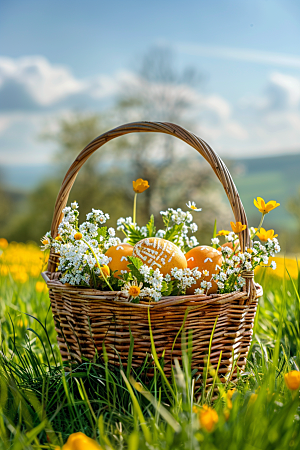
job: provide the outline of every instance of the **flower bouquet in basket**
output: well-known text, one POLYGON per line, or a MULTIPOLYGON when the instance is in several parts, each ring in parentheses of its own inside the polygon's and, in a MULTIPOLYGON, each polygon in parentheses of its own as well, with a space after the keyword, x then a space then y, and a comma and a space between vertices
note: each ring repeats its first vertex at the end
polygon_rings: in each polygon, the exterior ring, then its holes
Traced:
MULTIPOLYGON (((59 259, 58 270, 61 274, 60 279, 61 283, 74 286, 90 287, 102 291, 121 291, 128 302, 138 303, 142 300, 158 302, 162 297, 171 296, 228 293, 241 290, 246 282, 242 275, 253 270, 260 265, 268 266, 269 258, 281 250, 273 230, 266 231, 261 227, 265 214, 280 205, 274 201, 266 203, 259 197, 253 202, 262 213, 261 223, 258 228, 250 228, 251 234, 252 248, 247 248, 242 253, 237 235, 246 228, 246 224, 231 222, 232 231, 220 230, 211 241, 213 246, 199 245, 195 236, 189 236, 199 229, 191 213, 201 211, 194 203, 189 201, 186 205, 190 211, 174 210, 160 211, 165 229, 156 229, 153 215, 145 226, 139 227, 136 222, 136 205, 137 195, 150 187, 146 180, 139 179, 133 182, 134 198, 133 217, 122 218, 118 219, 116 229, 105 225, 111 216, 103 211, 93 209, 86 217, 86 221, 79 225, 79 204, 75 201, 63 209, 63 218, 58 227, 58 235, 53 239, 49 231, 42 239, 43 249, 53 248, 59 259), (123 240, 116 236, 116 231, 121 231, 124 235, 123 240), (224 236, 226 242, 221 245, 219 237, 224 236)), ((276 268, 276 263, 272 261, 269 267, 276 268)))
POLYGON ((181 331, 193 335, 192 367, 200 375, 209 352, 211 363, 220 374, 233 376, 238 367, 243 370, 250 344, 258 297, 263 293, 261 287, 254 282, 254 268, 260 265, 269 266, 269 260, 280 248, 273 230, 266 231, 262 227, 264 216, 279 205, 274 201, 265 202, 259 197, 253 202, 262 214, 259 227, 249 229, 245 212, 238 193, 228 170, 220 158, 204 141, 178 125, 167 123, 139 122, 124 125, 103 134, 87 145, 71 166, 64 179, 56 202, 51 230, 42 239, 44 249, 50 249, 48 268, 43 274, 48 286, 59 346, 63 360, 80 360, 84 357, 90 359, 105 352, 111 363, 127 365, 129 359, 132 367, 140 367, 150 353, 156 359, 164 356, 164 374, 170 375, 174 358, 180 359, 182 352, 181 331), (210 246, 199 243, 194 235, 198 228, 191 213, 202 215, 194 202, 187 202, 187 211, 171 208, 161 212, 164 227, 157 230, 153 215, 145 226, 138 226, 136 218, 137 197, 150 186, 142 178, 133 182, 134 197, 132 217, 118 219, 116 227, 108 226, 109 216, 106 212, 93 209, 84 222, 79 224, 79 209, 76 201, 67 206, 68 195, 80 168, 92 153, 111 139, 133 132, 159 132, 177 137, 195 149, 208 161, 224 188, 232 208, 236 222, 231 222, 231 229, 217 232, 216 225, 210 246))

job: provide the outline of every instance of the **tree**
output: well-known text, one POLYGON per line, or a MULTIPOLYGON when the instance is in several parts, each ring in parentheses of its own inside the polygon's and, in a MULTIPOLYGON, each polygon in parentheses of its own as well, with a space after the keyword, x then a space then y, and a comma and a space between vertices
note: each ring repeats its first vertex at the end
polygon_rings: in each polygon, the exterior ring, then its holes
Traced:
MULTIPOLYGON (((120 156, 125 161, 130 161, 130 168, 133 178, 142 178, 148 180, 151 188, 145 192, 141 212, 144 221, 153 212, 157 214, 160 210, 169 207, 184 207, 186 202, 191 199, 200 203, 203 207, 201 231, 206 240, 211 233, 208 229, 208 221, 212 227, 213 218, 218 217, 221 223, 229 220, 230 214, 228 204, 223 201, 225 197, 210 167, 193 150, 177 139, 169 136, 158 134, 140 133, 136 136, 122 137, 123 145, 119 146, 120 156)), ((174 56, 170 50, 161 48, 154 48, 144 55, 134 77, 123 86, 116 99, 116 115, 121 123, 136 121, 161 121, 177 123, 188 129, 196 129, 198 112, 194 100, 197 94, 196 89, 203 77, 192 68, 187 68, 182 71, 177 70, 174 63, 174 56)))

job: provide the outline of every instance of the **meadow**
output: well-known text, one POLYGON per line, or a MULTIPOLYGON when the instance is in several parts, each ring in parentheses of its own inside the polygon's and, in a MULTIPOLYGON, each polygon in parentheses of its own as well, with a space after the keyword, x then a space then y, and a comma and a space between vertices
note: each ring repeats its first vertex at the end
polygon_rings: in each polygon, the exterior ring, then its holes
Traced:
POLYGON ((47 288, 40 274, 45 267, 45 256, 35 244, 8 243, 0 238, 0 312, 1 334, 0 371, 0 449, 111 449, 138 450, 154 449, 267 450, 300 449, 300 414, 299 385, 285 375, 300 368, 300 288, 297 258, 275 258, 278 269, 260 268, 256 274, 256 280, 264 289, 256 317, 252 342, 245 371, 238 374, 238 382, 234 384, 228 379, 225 384, 220 382, 215 371, 209 364, 209 354, 201 388, 195 390, 194 375, 191 371, 190 354, 188 347, 181 365, 175 364, 172 379, 167 379, 163 374, 163 360, 154 360, 154 377, 148 378, 145 372, 148 361, 138 370, 131 370, 130 364, 127 368, 112 369, 104 352, 103 359, 96 361, 84 361, 75 367, 62 362, 57 345, 47 288), (76 442, 65 444, 69 436, 79 432, 84 433, 91 441, 80 435, 76 442), (209 374, 214 378, 214 390, 204 382, 209 374))

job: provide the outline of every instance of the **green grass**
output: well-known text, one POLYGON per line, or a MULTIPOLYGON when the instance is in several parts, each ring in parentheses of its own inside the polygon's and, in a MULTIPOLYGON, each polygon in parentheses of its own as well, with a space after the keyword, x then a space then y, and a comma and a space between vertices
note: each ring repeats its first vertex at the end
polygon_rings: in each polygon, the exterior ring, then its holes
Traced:
MULTIPOLYGON (((298 283, 290 280, 287 273, 285 279, 280 280, 269 277, 268 272, 264 272, 259 281, 265 290, 255 322, 254 335, 245 372, 240 374, 236 386, 229 383, 225 386, 216 377, 216 385, 219 395, 215 396, 209 386, 195 393, 188 347, 181 366, 175 365, 172 379, 166 379, 163 373, 163 360, 155 360, 154 377, 147 377, 148 360, 139 370, 113 369, 105 358, 96 362, 85 361, 76 367, 62 364, 56 342, 55 333, 47 293, 38 293, 35 289, 36 277, 23 284, 16 283, 11 276, 1 277, 0 282, 1 332, 0 377, 0 449, 27 449, 54 448, 62 445, 73 432, 81 431, 99 442, 103 449, 128 449, 134 450, 165 449, 190 449, 271 450, 293 448, 300 449, 300 409, 299 392, 293 393, 286 388, 283 375, 290 370, 299 370, 300 364, 299 304, 298 283), (211 433, 199 426, 199 414, 192 410, 203 404, 213 405, 220 419, 211 433), (230 416, 226 421, 226 400, 222 395, 227 389, 235 387, 237 391, 233 395, 230 416), (25 319, 29 322, 24 326, 25 319)), ((208 366, 209 373, 215 375, 208 366)))

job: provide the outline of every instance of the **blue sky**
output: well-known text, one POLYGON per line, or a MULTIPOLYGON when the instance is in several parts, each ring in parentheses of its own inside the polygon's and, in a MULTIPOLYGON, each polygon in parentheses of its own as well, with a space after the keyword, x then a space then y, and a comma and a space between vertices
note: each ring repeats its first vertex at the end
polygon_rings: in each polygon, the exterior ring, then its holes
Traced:
POLYGON ((173 49, 178 69, 193 66, 204 75, 204 82, 193 92, 189 89, 189 95, 195 98, 195 106, 199 111, 199 126, 195 131, 212 144, 220 156, 253 156, 286 152, 300 152, 300 2, 288 0, 264 0, 156 1, 147 2, 130 0, 125 1, 65 0, 38 1, 32 0, 1 0, 0 14, 0 164, 41 164, 51 160, 52 147, 37 141, 37 135, 45 123, 54 122, 61 115, 81 105, 100 110, 115 94, 123 81, 134 78, 134 72, 143 54, 155 44, 173 49))

